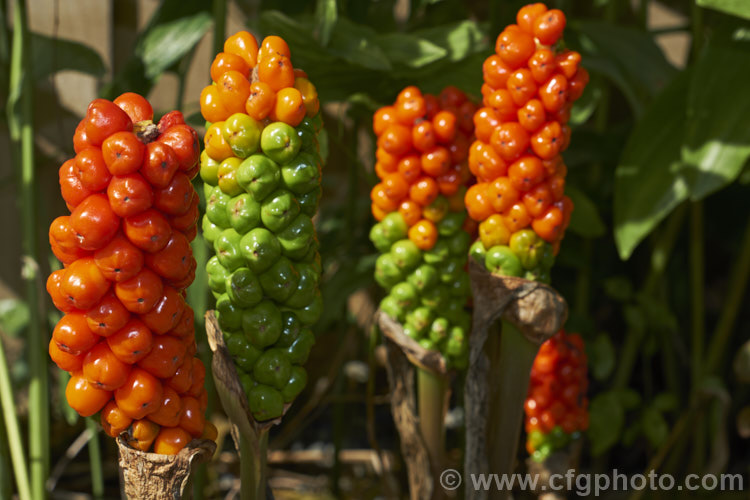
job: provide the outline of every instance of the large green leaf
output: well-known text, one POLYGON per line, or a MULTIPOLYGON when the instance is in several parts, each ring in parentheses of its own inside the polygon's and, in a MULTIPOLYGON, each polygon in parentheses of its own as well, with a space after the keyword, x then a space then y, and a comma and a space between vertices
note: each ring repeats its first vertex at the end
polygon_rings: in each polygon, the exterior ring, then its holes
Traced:
POLYGON ((67 40, 53 38, 38 34, 31 34, 30 40, 33 78, 38 81, 46 78, 50 75, 62 70, 69 70, 78 71, 99 78, 103 76, 106 70, 104 63, 98 53, 90 47, 80 43, 67 40))
POLYGON ((433 62, 440 60, 448 55, 448 51, 426 39, 418 37, 413 34, 395 33, 389 33, 376 36, 376 42, 388 59, 392 62, 415 68, 424 66, 433 62))
POLYGON ((675 79, 657 98, 636 125, 627 143, 615 172, 614 207, 615 240, 621 259, 628 259, 635 248, 675 207, 689 196, 688 184, 682 173, 681 149, 683 140, 685 123, 685 105, 689 81, 689 72, 685 72, 675 79))
POLYGON ((337 0, 318 0, 316 8, 317 29, 320 42, 323 46, 328 45, 334 27, 338 18, 337 0))
POLYGON ((147 77, 152 79, 158 76, 178 61, 185 55, 192 50, 212 25, 212 16, 206 12, 199 12, 193 15, 181 18, 158 25, 146 32, 136 48, 136 52, 142 59, 147 77))
POLYGON ((587 238, 595 238, 601 236, 606 232, 606 228, 593 201, 582 191, 572 186, 566 186, 566 193, 574 203, 574 209, 571 216, 569 229, 573 232, 587 238))
POLYGON ((750 3, 746 0, 696 0, 696 3, 700 6, 709 8, 748 19, 750 19, 750 3))
POLYGON ((747 97, 747 83, 750 79, 750 51, 727 47, 709 46, 700 56, 694 69, 687 100, 687 123, 682 156, 690 169, 688 177, 691 189, 691 199, 698 200, 734 181, 741 172, 750 155, 750 101, 747 97))
POLYGON ((592 455, 596 456, 600 455, 616 444, 621 434, 625 419, 625 412, 620 397, 615 392, 611 391, 600 394, 593 398, 589 406, 590 422, 588 432, 588 436, 591 442, 591 451, 592 455))
POLYGON ((376 32, 367 26, 356 24, 344 18, 340 18, 332 31, 329 48, 330 53, 343 59, 355 65, 374 70, 387 71, 391 69, 391 63, 376 41, 376 32))
POLYGON ((588 21, 584 22, 570 23, 583 37, 582 43, 585 65, 591 69, 603 73, 611 78, 621 89, 629 100, 637 115, 643 110, 642 100, 646 102, 656 96, 672 79, 676 73, 651 35, 644 31, 602 22, 588 21))
POLYGON ((487 40, 484 32, 475 21, 467 20, 435 27, 415 31, 414 34, 431 42, 436 45, 444 48, 448 53, 448 59, 455 62, 465 58, 470 55, 487 50, 487 40))

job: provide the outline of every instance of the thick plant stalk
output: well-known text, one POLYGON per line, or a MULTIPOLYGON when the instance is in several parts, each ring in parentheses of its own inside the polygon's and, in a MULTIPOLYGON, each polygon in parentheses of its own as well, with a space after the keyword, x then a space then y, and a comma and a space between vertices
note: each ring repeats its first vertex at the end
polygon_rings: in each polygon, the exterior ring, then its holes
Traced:
POLYGON ((255 433, 240 433, 240 458, 241 500, 256 500, 266 498, 266 491, 267 487, 266 476, 268 429, 255 433))
POLYGON ((33 106, 30 67, 28 57, 29 51, 25 1, 16 1, 14 5, 14 30, 12 47, 8 107, 8 121, 11 138, 14 144, 14 157, 20 173, 20 201, 23 231, 22 245, 24 258, 23 275, 26 282, 26 300, 31 312, 29 320, 27 349, 29 358, 30 379, 29 384, 29 453, 32 492, 35 498, 46 498, 45 483, 49 468, 49 418, 48 373, 44 348, 46 344, 41 324, 40 295, 36 245, 37 216, 35 199, 33 106))
POLYGON ((420 367, 417 370, 417 382, 418 404, 420 431, 424 440, 429 453, 433 470, 440 470, 445 460, 445 429, 444 424, 446 411, 447 381, 445 375, 437 373, 431 370, 420 367))

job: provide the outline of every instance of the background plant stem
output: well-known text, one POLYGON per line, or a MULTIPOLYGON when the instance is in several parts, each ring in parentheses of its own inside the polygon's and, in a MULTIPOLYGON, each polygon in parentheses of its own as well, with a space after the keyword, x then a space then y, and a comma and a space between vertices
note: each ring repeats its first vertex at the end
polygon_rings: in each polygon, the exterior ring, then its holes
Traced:
POLYGON ((13 148, 13 156, 20 179, 20 195, 23 263, 21 268, 25 286, 25 298, 30 311, 26 346, 29 363, 29 453, 31 488, 34 499, 42 499, 46 497, 45 483, 49 467, 49 421, 48 374, 45 334, 42 330, 41 321, 45 316, 42 306, 38 259, 36 248, 36 232, 38 228, 34 160, 33 98, 31 86, 27 20, 25 1, 19 0, 14 3, 13 16, 14 31, 11 57, 10 84, 8 103, 8 120, 13 148))
POLYGON ((100 449, 99 428, 99 424, 92 418, 86 418, 86 427, 89 433, 88 449, 89 449, 90 472, 92 483, 92 496, 97 500, 103 498, 104 494, 104 482, 102 462, 102 457, 100 449))
POLYGON ((439 374, 417 366, 417 379, 418 409, 420 430, 430 457, 430 464, 433 470, 442 470, 445 453, 445 429, 444 425, 446 408, 445 403, 446 388, 447 384, 445 378, 439 374))
POLYGON ((266 496, 266 483, 265 472, 267 457, 268 430, 264 430, 256 435, 248 436, 240 432, 240 475, 241 487, 240 498, 243 500, 265 500, 266 496))
POLYGON ((19 500, 31 500, 31 492, 22 435, 16 415, 16 410, 12 385, 3 343, 0 340, 0 400, 7 437, 19 500))

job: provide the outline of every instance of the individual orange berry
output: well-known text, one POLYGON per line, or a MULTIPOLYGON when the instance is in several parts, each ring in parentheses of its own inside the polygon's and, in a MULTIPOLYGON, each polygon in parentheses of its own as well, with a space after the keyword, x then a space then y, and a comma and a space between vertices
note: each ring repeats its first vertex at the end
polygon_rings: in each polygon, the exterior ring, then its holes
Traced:
POLYGON ((422 210, 420 205, 416 202, 412 200, 408 199, 403 201, 399 206, 398 210, 401 215, 408 226, 412 226, 418 222, 421 218, 421 214, 422 210))
POLYGON ((466 102, 467 98, 465 94, 459 89, 452 85, 450 85, 443 88, 439 96, 439 101, 442 108, 458 108, 466 102))
POLYGON ((209 122, 213 123, 226 120, 232 113, 228 109, 220 95, 218 87, 215 85, 207 85, 202 91, 200 97, 200 107, 202 116, 209 122))
POLYGON ((422 176, 413 183, 410 188, 409 195, 410 198, 424 207, 431 204, 438 197, 439 189, 436 180, 427 176, 422 176))
POLYGON ((276 101, 275 106, 271 114, 271 118, 276 121, 281 121, 295 127, 303 120, 306 114, 306 109, 303 100, 302 95, 299 90, 293 87, 280 89, 276 95, 276 101))
POLYGON ((508 171, 508 176, 516 189, 522 192, 526 192, 541 182, 545 178, 546 172, 540 159, 532 155, 528 155, 521 158, 509 166, 508 171))
POLYGON ((507 87, 514 102, 517 106, 523 106, 526 102, 534 97, 537 92, 537 85, 529 69, 523 68, 517 70, 510 75, 506 84, 507 87))
POLYGON ((186 357, 182 364, 173 376, 165 381, 165 386, 172 388, 179 394, 186 393, 190 388, 192 384, 192 375, 193 363, 192 358, 186 357))
POLYGON ((452 142, 456 134, 457 122, 456 116, 452 113, 448 111, 443 110, 436 113, 432 120, 432 124, 435 135, 438 141, 445 144, 452 142))
POLYGON ((405 155, 412 149, 411 130, 410 128, 399 124, 395 124, 388 127, 378 139, 378 146, 382 148, 387 152, 398 157, 405 155))
POLYGON ((565 50, 557 55, 555 59, 558 67, 563 74, 568 79, 573 78, 578 71, 581 60, 581 54, 575 51, 565 50))
POLYGON ((132 364, 136 363, 145 357, 151 351, 153 344, 153 335, 146 325, 140 320, 136 318, 131 318, 122 328, 107 338, 107 344, 114 355, 121 361, 125 363, 132 364))
POLYGON ((488 187, 488 195, 493 209, 499 213, 505 212, 519 200, 520 194, 508 177, 499 177, 490 183, 488 187))
POLYGON ((185 309, 185 300, 179 292, 171 286, 165 285, 162 297, 149 312, 141 315, 140 318, 153 333, 158 335, 162 335, 168 332, 177 326, 185 309))
POLYGON ((88 417, 93 415, 102 409, 112 396, 112 392, 97 387, 88 381, 84 375, 80 372, 75 372, 71 376, 67 384, 65 393, 68 404, 83 417, 88 417))
POLYGON ((564 194, 565 182, 565 177, 562 175, 556 174, 549 178, 548 183, 553 202, 561 200, 564 194))
POLYGON ((581 96, 585 88, 589 81, 589 73, 585 68, 580 67, 574 77, 569 81, 568 88, 568 99, 572 102, 578 100, 581 96))
POLYGON ((376 136, 380 136, 388 127, 397 123, 395 108, 394 106, 384 106, 377 110, 373 117, 373 130, 376 136))
POLYGON ((118 437, 123 432, 131 425, 132 419, 122 412, 114 401, 110 400, 100 412, 100 421, 105 433, 114 438, 118 437))
POLYGON ((535 218, 541 216, 547 209, 554 200, 552 192, 548 184, 546 182, 538 185, 525 194, 522 199, 530 215, 535 218))
POLYGON ((492 206, 487 183, 481 182, 470 187, 467 191, 465 197, 465 204, 469 217, 478 222, 482 221, 489 217, 494 211, 492 206))
POLYGON ((46 289, 52 300, 55 307, 62 312, 67 313, 78 311, 77 310, 70 296, 65 293, 62 288, 62 284, 68 269, 61 269, 51 273, 46 282, 46 289))
POLYGON ((557 70, 557 62, 554 54, 550 49, 544 48, 540 48, 533 54, 528 63, 528 67, 535 81, 540 84, 548 80, 557 70))
POLYGON ((125 381, 130 371, 130 365, 124 363, 117 358, 110 349, 106 342, 100 342, 90 349, 84 358, 82 368, 82 372, 88 381, 96 387, 108 391, 113 391, 122 385, 125 381))
POLYGON ((224 73, 231 70, 239 72, 246 78, 248 78, 250 73, 250 67, 245 59, 236 54, 221 52, 215 56, 210 68, 210 74, 213 81, 218 82, 224 73))
POLYGON ((371 212, 376 221, 381 222, 390 212, 384 210, 375 204, 371 204, 371 212))
POLYGON ((461 171, 457 166, 453 166, 448 172, 436 178, 436 179, 440 193, 446 196, 451 196, 457 192, 461 186, 463 182, 461 171))
POLYGON ((391 199, 388 195, 384 186, 383 183, 378 183, 371 191, 371 199, 374 204, 387 213, 397 210, 400 199, 391 199))
POLYGON ((475 134, 477 139, 488 144, 493 132, 500 124, 500 119, 496 112, 491 107, 482 107, 475 113, 474 118, 475 134))
POLYGON ((497 127, 490 138, 490 143, 500 157, 507 161, 513 161, 526 151, 529 145, 529 136, 527 131, 517 122, 506 122, 497 127))
POLYGON ((174 427, 178 426, 182 415, 183 406, 182 401, 178 393, 166 385, 163 389, 163 395, 161 405, 156 411, 147 416, 148 419, 162 426, 169 427, 174 427))
POLYGON ((467 159, 470 145, 473 138, 468 135, 462 130, 460 130, 453 142, 448 145, 448 149, 450 153, 452 164, 459 164, 464 163, 467 159))
POLYGON ((163 394, 163 390, 161 382, 147 371, 137 367, 133 367, 130 372, 124 384, 114 392, 114 397, 117 404, 124 414, 134 419, 141 419, 158 410, 161 404, 163 394))
POLYGON ((245 105, 251 91, 251 85, 247 78, 240 72, 234 70, 230 70, 221 74, 216 84, 218 91, 218 95, 229 114, 240 113, 245 112, 245 105))
POLYGON ((115 284, 115 293, 117 297, 129 311, 138 314, 144 314, 151 310, 154 306, 163 296, 163 286, 161 278, 155 273, 148 268, 144 268, 137 274, 128 280, 120 282, 115 284))
POLYGON ((190 434, 180 427, 162 427, 153 444, 154 447, 153 452, 158 454, 169 455, 175 455, 187 445, 191 440, 190 434))
POLYGON ((376 158, 377 162, 382 164, 384 170, 391 172, 397 170, 397 166, 400 158, 387 152, 379 146, 376 150, 376 158))
POLYGON ((204 413, 201 409, 200 401, 194 397, 183 397, 183 410, 180 419, 179 426, 188 432, 194 437, 200 437, 203 432, 204 424, 205 422, 204 413))
POLYGON ((414 126, 412 129, 412 143, 417 150, 424 153, 431 150, 436 146, 437 140, 433 125, 430 121, 422 121, 414 126))
POLYGON ((557 240, 561 234, 563 229, 563 213, 557 206, 551 206, 539 217, 535 218, 531 226, 538 236, 551 243, 557 240))
POLYGON ((558 9, 551 9, 535 19, 533 23, 533 34, 543 45, 552 45, 556 43, 562 34, 566 24, 566 19, 564 13, 558 9))
POLYGON ((423 250, 428 250, 434 247, 438 236, 437 230, 433 222, 423 219, 418 222, 409 228, 408 235, 409 239, 419 248, 423 250))
POLYGON ((506 88, 502 88, 497 90, 496 90, 485 99, 487 105, 491 107, 496 113, 498 118, 502 121, 507 121, 515 119, 518 108, 512 93, 506 88))
POLYGON ((204 427, 203 433, 201 435, 201 439, 207 439, 212 441, 216 441, 218 437, 218 430, 216 426, 210 421, 206 420, 204 427))
POLYGON ((550 121, 543 125, 541 129, 531 136, 530 143, 532 149, 537 156, 544 160, 548 160, 558 155, 562 149, 564 137, 562 128, 558 122, 554 121, 550 121))
POLYGON ((142 359, 138 362, 138 366, 153 375, 161 379, 171 378, 185 359, 187 345, 178 338, 166 335, 159 335, 154 338, 152 347, 149 353, 142 359))
POLYGON ((261 60, 273 57, 283 57, 290 58, 291 56, 290 50, 286 42, 281 37, 272 35, 264 38, 261 44, 258 54, 258 62, 260 63, 261 60))
POLYGON ((73 262, 68 266, 61 282, 61 290, 65 296, 67 301, 79 310, 84 311, 89 309, 99 302, 109 289, 110 283, 105 277, 96 265, 94 259, 90 257, 84 257, 73 262))
POLYGON ((126 92, 117 97, 113 102, 126 113, 134 124, 138 122, 153 119, 153 109, 150 103, 141 95, 131 92, 126 92))
POLYGON ((263 82, 267 83, 272 89, 277 92, 286 87, 293 87, 295 78, 292 64, 289 58, 284 56, 272 56, 269 58, 261 58, 258 63, 258 79, 263 82))
POLYGON ((150 448, 162 428, 157 424, 146 419, 137 419, 132 422, 127 440, 128 444, 132 447, 145 452, 149 451, 150 448))
POLYGON ((491 181, 506 174, 507 170, 507 164, 490 145, 476 140, 472 145, 469 152, 469 167, 475 176, 485 182, 491 181))
POLYGON ((517 115, 518 123, 529 132, 534 132, 540 128, 546 121, 546 112, 545 107, 540 99, 530 99, 524 106, 518 109, 517 115))
POLYGON ((536 19, 547 11, 547 7, 542 3, 535 3, 533 4, 529 4, 521 8, 516 15, 516 21, 519 28, 529 34, 534 34, 533 27, 536 19))
POLYGON ((520 202, 517 202, 510 207, 503 215, 503 221, 505 225, 512 234, 527 227, 531 221, 531 218, 524 204, 520 202))
POLYGON ((49 343, 48 350, 50 357, 55 364, 62 370, 70 372, 75 372, 81 370, 85 353, 83 352, 76 354, 64 351, 59 347, 54 338, 52 338, 49 343))
POLYGON ((245 110, 249 116, 259 121, 265 119, 271 112, 274 108, 276 100, 276 94, 270 86, 266 83, 258 81, 253 83, 250 88, 250 93, 245 103, 245 110))
POLYGON ((227 53, 236 55, 242 58, 250 69, 256 65, 258 53, 258 43, 255 37, 250 33, 244 30, 236 33, 229 37, 224 43, 224 52, 227 53))
POLYGON ((433 177, 437 177, 447 173, 451 166, 451 155, 448 149, 442 146, 438 146, 431 150, 421 155, 421 166, 423 171, 427 174, 433 177))
POLYGON ((425 101, 424 100, 421 94, 403 98, 399 97, 395 105, 395 109, 396 117, 401 124, 408 126, 412 126, 415 122, 417 120, 425 117, 426 111, 425 101))
POLYGON ((515 69, 525 65, 530 56, 534 53, 535 47, 535 42, 533 36, 518 29, 506 29, 498 36, 496 43, 496 52, 507 66, 512 69, 515 69))
POLYGON ((491 55, 483 62, 483 72, 484 82, 492 88, 497 89, 506 87, 507 80, 512 71, 512 69, 497 55, 491 55))
POLYGON ((382 184, 384 188, 386 196, 391 200, 401 201, 408 193, 410 185, 400 173, 394 173, 386 176, 383 180, 382 184))
POLYGON ((548 112, 555 113, 564 107, 568 100, 568 79, 563 75, 558 73, 554 75, 539 88, 539 96, 545 108, 548 112))

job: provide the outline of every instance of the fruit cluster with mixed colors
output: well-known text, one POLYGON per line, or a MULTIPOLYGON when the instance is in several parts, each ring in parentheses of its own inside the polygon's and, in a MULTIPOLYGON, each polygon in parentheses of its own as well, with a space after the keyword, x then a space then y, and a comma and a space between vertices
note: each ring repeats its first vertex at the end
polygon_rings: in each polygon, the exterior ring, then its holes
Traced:
POLYGON ((323 309, 318 283, 321 272, 319 246, 312 219, 316 212, 321 191, 321 166, 318 135, 322 128, 317 92, 304 73, 292 67, 289 48, 284 40, 275 36, 266 37, 259 48, 252 34, 242 31, 228 38, 211 66, 211 76, 214 82, 203 90, 200 109, 208 122, 201 159, 200 174, 205 183, 207 206, 203 222, 203 236, 216 253, 207 263, 208 283, 215 297, 218 320, 248 399, 249 407, 255 420, 263 421, 280 417, 286 404, 291 403, 306 385, 307 375, 303 366, 315 341, 310 326, 316 322, 323 309))
POLYGON ((403 325, 406 334, 420 343, 423 348, 440 350, 449 365, 459 368, 466 367, 470 314, 465 307, 470 295, 469 277, 466 271, 467 255, 475 225, 467 216, 463 201, 467 184, 473 181, 467 163, 468 147, 472 139, 474 104, 460 91, 454 87, 445 88, 438 97, 423 93, 411 85, 399 94, 394 105, 381 108, 374 116, 373 128, 377 137, 376 172, 381 181, 371 190, 372 212, 378 222, 372 228, 370 238, 381 254, 376 261, 375 279, 389 293, 381 302, 380 309, 403 325))
POLYGON ((193 311, 185 301, 185 290, 194 280, 196 265, 190 244, 197 232, 198 198, 190 180, 198 173, 199 139, 178 110, 166 114, 154 125, 151 105, 141 96, 127 92, 113 101, 95 99, 74 133, 75 158, 66 161, 58 171, 62 195, 71 214, 56 218, 50 226, 49 239, 53 252, 65 267, 50 274, 46 286, 55 306, 65 314, 54 329, 48 352, 59 368, 71 373, 65 395, 70 406, 85 418, 99 412, 105 432, 114 438, 125 432, 127 442, 136 449, 163 454, 175 454, 194 438, 216 439, 216 429, 204 416, 208 397, 204 387, 205 367, 196 355, 193 311))
POLYGON ((495 52, 483 64, 483 106, 474 116, 476 140, 470 148, 469 165, 478 182, 468 190, 465 201, 469 216, 479 223, 479 240, 472 246, 471 255, 493 273, 549 282, 549 272, 570 219, 573 203, 564 193, 567 169, 561 157, 570 141, 569 117, 572 104, 580 97, 588 81, 588 73, 580 64, 580 53, 562 48, 560 41, 566 21, 561 11, 536 3, 521 8, 517 15, 517 24, 508 26, 497 38, 495 52))
POLYGON ((571 440, 579 438, 581 433, 587 429, 589 421, 587 391, 588 387, 587 370, 587 360, 584 349, 584 342, 578 334, 567 334, 562 330, 553 337, 542 344, 533 364, 528 395, 524 406, 526 418, 525 427, 527 434, 526 449, 535 461, 543 461, 553 452, 564 448, 571 440))

